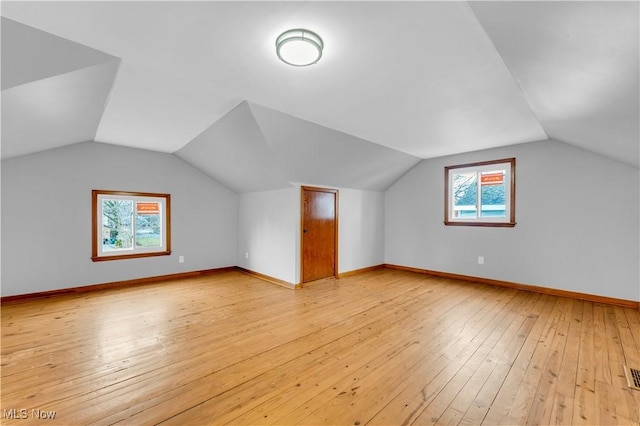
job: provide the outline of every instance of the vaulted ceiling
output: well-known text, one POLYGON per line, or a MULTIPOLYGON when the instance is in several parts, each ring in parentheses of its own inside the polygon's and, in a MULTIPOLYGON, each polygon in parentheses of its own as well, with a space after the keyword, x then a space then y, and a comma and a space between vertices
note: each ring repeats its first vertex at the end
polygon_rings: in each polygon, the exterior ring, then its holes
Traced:
POLYGON ((207 1, 185 2, 55 2, 2 2, 2 159, 80 142, 94 141, 175 154, 237 192, 279 188, 294 182, 383 190, 421 159, 553 138, 639 168, 639 2, 561 2, 227 2, 207 1), (285 29, 306 27, 322 35, 326 49, 320 63, 306 68, 289 67, 275 57, 274 40, 285 29))

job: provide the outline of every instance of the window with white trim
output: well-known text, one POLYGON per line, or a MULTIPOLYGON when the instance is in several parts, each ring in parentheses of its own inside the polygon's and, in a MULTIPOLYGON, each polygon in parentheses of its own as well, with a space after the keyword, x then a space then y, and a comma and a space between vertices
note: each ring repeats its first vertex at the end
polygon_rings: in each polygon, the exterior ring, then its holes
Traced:
POLYGON ((478 226, 515 227, 515 158, 506 159, 450 166, 445 167, 445 225, 478 226))
POLYGON ((163 194, 115 191, 92 190, 92 261, 113 260, 142 257, 167 255, 171 254, 170 223, 170 194, 163 194))

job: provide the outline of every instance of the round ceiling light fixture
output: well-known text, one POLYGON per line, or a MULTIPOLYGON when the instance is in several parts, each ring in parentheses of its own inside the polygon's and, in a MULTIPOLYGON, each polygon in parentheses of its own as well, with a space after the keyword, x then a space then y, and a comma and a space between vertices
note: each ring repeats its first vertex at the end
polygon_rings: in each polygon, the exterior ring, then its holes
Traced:
POLYGON ((276 52, 278 57, 287 64, 300 67, 311 65, 317 63, 322 56, 324 44, 320 36, 313 32, 305 29, 293 29, 283 32, 276 40, 276 52))

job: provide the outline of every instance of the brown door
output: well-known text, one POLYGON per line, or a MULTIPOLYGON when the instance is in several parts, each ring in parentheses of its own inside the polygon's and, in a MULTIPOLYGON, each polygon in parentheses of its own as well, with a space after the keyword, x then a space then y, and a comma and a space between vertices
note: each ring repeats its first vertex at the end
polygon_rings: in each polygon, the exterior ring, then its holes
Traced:
POLYGON ((337 190, 318 188, 302 187, 302 279, 303 283, 337 275, 337 194, 337 190))

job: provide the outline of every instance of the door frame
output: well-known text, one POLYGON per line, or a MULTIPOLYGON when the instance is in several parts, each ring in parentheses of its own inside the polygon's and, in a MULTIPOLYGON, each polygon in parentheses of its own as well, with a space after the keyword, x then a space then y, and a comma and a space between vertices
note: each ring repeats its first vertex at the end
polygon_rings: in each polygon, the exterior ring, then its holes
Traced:
POLYGON ((339 192, 337 189, 306 186, 301 186, 300 197, 300 279, 299 279, 301 287, 305 284, 303 280, 304 276, 304 221, 305 217, 304 210, 304 195, 305 191, 310 191, 330 193, 334 194, 334 255, 334 269, 333 274, 334 278, 338 279, 338 236, 339 234, 338 229, 339 215, 338 208, 339 192))

